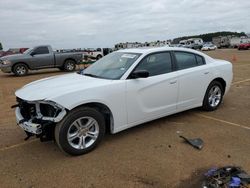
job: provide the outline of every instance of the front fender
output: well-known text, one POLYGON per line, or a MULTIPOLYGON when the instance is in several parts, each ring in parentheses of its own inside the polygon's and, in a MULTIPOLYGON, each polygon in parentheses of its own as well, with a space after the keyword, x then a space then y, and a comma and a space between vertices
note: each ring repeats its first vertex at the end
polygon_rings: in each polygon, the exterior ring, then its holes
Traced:
POLYGON ((127 124, 127 110, 125 94, 126 94, 125 89, 125 84, 123 83, 114 83, 112 86, 112 84, 107 87, 102 87, 94 89, 90 89, 82 91, 76 92, 66 93, 68 94, 58 96, 54 98, 49 98, 45 100, 48 100, 53 101, 67 109, 70 110, 88 103, 100 103, 108 107, 110 110, 113 116, 114 124, 114 132, 120 128, 121 127, 127 124))

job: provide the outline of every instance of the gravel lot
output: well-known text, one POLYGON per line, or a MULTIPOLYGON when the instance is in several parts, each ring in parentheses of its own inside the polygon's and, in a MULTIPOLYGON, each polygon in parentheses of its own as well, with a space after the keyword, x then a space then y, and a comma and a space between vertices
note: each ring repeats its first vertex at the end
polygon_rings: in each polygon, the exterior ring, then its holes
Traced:
POLYGON ((250 51, 238 51, 234 49, 227 49, 207 52, 212 57, 229 60, 234 64, 234 82, 230 91, 224 98, 224 102, 216 112, 204 112, 198 109, 191 110, 138 126, 114 135, 107 135, 102 143, 92 152, 84 156, 74 157, 64 155, 53 142, 42 143, 38 140, 33 138, 28 141, 24 141, 25 133, 16 125, 14 111, 9 107, 15 103, 14 91, 24 85, 34 80, 54 75, 65 74, 55 69, 33 72, 28 76, 19 78, 0 72, 0 187, 110 187, 198 187, 204 172, 211 167, 226 165, 239 165, 250 174, 250 73, 250 51), (205 143, 203 150, 199 151, 184 143, 178 136, 178 132, 190 138, 201 137, 205 143))

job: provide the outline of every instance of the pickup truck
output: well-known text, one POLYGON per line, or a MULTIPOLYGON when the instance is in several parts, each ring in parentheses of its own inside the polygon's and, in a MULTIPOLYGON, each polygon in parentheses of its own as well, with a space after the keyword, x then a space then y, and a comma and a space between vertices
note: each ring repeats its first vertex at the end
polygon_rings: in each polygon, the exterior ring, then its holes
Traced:
POLYGON ((83 53, 84 55, 90 57, 90 58, 98 60, 104 56, 112 52, 112 49, 108 48, 99 48, 95 49, 87 48, 89 49, 85 49, 83 53))
POLYGON ((27 50, 22 54, 18 54, 5 56, 1 58, 0 59, 0 68, 3 72, 7 73, 11 73, 12 72, 17 76, 23 76, 27 74, 29 70, 35 70, 49 68, 59 68, 60 70, 67 71, 74 71, 76 67, 76 64, 79 64, 82 60, 82 53, 72 52, 63 53, 55 52, 53 51, 51 46, 47 45, 41 45, 43 46, 38 46, 31 48, 27 50))

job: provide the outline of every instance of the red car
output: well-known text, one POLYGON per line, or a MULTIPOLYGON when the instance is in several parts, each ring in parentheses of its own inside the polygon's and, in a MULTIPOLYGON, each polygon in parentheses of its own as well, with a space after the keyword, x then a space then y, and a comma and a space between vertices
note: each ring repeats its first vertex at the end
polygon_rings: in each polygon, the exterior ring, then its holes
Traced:
POLYGON ((242 43, 244 44, 240 44, 238 47, 238 50, 248 50, 250 47, 250 43, 242 43))
POLYGON ((10 48, 9 50, 4 52, 5 51, 1 51, 0 53, 0 57, 1 57, 9 55, 17 54, 25 52, 28 48, 10 48))

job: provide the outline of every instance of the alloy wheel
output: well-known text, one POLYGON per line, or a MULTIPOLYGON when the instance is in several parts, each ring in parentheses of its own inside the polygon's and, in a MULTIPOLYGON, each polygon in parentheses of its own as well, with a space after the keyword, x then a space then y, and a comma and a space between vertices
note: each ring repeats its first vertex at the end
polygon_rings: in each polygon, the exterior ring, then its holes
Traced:
POLYGON ((209 97, 208 98, 209 104, 211 107, 215 107, 218 106, 221 100, 222 94, 221 88, 217 85, 215 85, 210 89, 209 93, 209 97))
POLYGON ((24 75, 26 72, 26 70, 24 66, 17 66, 16 71, 18 74, 19 75, 24 75))
POLYGON ((68 130, 67 137, 68 142, 73 148, 78 149, 84 149, 89 147, 94 144, 99 134, 99 127, 98 123, 94 118, 90 117, 81 117, 74 121, 70 126, 68 130))
POLYGON ((74 64, 69 62, 69 64, 68 62, 66 66, 67 70, 71 71, 74 70, 74 64))

